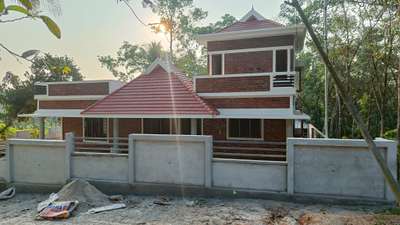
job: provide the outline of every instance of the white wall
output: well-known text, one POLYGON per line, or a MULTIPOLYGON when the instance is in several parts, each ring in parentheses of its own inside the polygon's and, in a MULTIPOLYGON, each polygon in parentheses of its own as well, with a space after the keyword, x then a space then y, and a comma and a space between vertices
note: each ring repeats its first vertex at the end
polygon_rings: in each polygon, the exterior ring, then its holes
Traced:
POLYGON ((224 159, 213 159, 213 186, 220 187, 238 189, 247 189, 267 191, 271 191, 286 192, 286 185, 287 177, 286 179, 287 169, 286 162, 272 162, 248 160, 224 159))
POLYGON ((128 182, 128 155, 116 154, 92 153, 74 153, 71 157, 71 176, 74 178, 82 178, 92 180, 96 180, 116 182, 128 182))
MULTIPOLYGON (((372 154, 368 149, 366 143, 362 140, 317 139, 288 139, 288 173, 289 193, 333 195, 345 197, 355 197, 393 200, 393 196, 385 181, 378 165, 372 154)), ((396 143, 392 141, 374 141, 381 151, 390 169, 395 177, 397 177, 396 162, 396 143)))
POLYGON ((10 139, 8 142, 8 146, 7 155, 9 162, 10 181, 18 183, 45 184, 64 184, 67 178, 66 167, 67 169, 69 163, 66 159, 65 141, 57 140, 44 140, 10 139))
POLYGON ((146 183, 173 184, 180 184, 206 186, 210 186, 211 180, 212 137, 208 136, 174 135, 132 134, 130 136, 130 147, 129 152, 131 165, 130 172, 130 182, 135 183, 139 182, 146 183))

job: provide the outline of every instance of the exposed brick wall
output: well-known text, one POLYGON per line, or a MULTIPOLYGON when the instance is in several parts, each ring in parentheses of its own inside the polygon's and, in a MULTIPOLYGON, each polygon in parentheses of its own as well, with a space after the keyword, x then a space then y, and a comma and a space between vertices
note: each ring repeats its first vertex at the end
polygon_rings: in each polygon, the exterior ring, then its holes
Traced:
POLYGON ((225 54, 225 74, 251 73, 272 72, 272 58, 273 56, 272 51, 261 51, 257 52, 235 53, 225 54))
POLYGON ((207 43, 207 47, 208 51, 217 51, 237 49, 256 48, 268 47, 283 46, 288 46, 293 45, 294 40, 294 36, 292 35, 286 35, 288 36, 283 36, 265 37, 261 38, 243 39, 236 40, 218 41, 209 42, 207 43))
POLYGON ((266 119, 264 121, 264 140, 267 141, 285 142, 286 140, 286 120, 282 120, 266 119))
POLYGON ((141 133, 141 119, 131 119, 126 118, 122 119, 119 119, 119 136, 122 137, 128 137, 129 134, 136 133, 141 133))
POLYGON ((213 140, 226 140, 226 120, 224 119, 203 119, 203 135, 211 135, 213 136, 213 140))
POLYGON ((39 102, 39 109, 84 109, 97 101, 94 100, 60 100, 62 101, 56 100, 58 101, 53 100, 49 101, 44 101, 42 100, 37 102, 39 102))
POLYGON ((204 99, 206 102, 212 105, 216 108, 289 108, 290 106, 290 98, 288 97, 269 97, 267 98, 228 98, 208 99, 204 99))
POLYGON ((64 117, 62 120, 62 126, 63 136, 63 140, 65 137, 65 133, 72 132, 78 137, 82 137, 83 135, 83 129, 82 118, 72 118, 64 117))
POLYGON ((59 84, 49 84, 48 87, 49 92, 48 95, 51 96, 60 96, 93 95, 106 95, 109 93, 109 89, 108 82, 103 82, 105 83, 81 83, 59 84))
POLYGON ((262 91, 270 91, 270 76, 255 76, 253 77, 228 77, 208 78, 196 79, 196 92, 201 93, 206 93, 227 92, 239 92, 262 91))

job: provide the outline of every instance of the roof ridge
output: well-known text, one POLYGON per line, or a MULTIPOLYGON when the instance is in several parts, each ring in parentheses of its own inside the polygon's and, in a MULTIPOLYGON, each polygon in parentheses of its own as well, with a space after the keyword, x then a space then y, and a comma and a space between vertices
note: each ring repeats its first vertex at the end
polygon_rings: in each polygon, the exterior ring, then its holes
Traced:
MULTIPOLYGON (((192 83, 192 88, 189 88, 178 74, 174 73, 171 74, 174 74, 177 78, 182 84, 190 93, 190 94, 204 106, 206 110, 210 112, 215 115, 219 114, 219 112, 213 107, 212 107, 209 105, 199 96, 193 91, 193 85, 192 83)), ((186 76, 183 72, 181 75, 186 76)))

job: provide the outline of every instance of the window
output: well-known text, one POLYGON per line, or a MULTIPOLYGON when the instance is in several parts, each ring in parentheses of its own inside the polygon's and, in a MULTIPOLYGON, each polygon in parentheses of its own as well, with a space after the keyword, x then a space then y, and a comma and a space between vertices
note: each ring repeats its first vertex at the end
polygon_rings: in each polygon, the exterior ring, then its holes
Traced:
POLYGON ((180 130, 181 134, 190 135, 191 133, 191 119, 181 119, 180 122, 180 130))
POLYGON ((143 133, 152 134, 170 134, 170 120, 168 119, 143 119, 143 133))
POLYGON ((107 138, 108 130, 108 119, 100 118, 85 118, 84 121, 84 133, 85 137, 94 138, 107 138))
POLYGON ((276 72, 287 72, 288 58, 287 51, 286 49, 284 50, 276 50, 276 62, 275 60, 276 68, 275 66, 276 72))
POLYGON ((220 54, 216 55, 212 55, 212 75, 221 75, 222 73, 222 55, 220 54))
POLYGON ((202 119, 196 119, 196 127, 197 129, 196 134, 198 135, 202 135, 202 119))
POLYGON ((229 119, 228 122, 228 129, 229 127, 228 136, 229 138, 244 139, 261 139, 262 137, 262 120, 260 119, 229 119))

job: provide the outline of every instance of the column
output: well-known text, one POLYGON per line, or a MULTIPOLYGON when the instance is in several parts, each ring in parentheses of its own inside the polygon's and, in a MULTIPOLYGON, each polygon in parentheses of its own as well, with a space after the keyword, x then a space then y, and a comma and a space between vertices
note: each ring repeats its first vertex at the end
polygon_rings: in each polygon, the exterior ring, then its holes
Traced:
POLYGON ((43 117, 39 117, 39 139, 45 139, 45 118, 43 117))
POLYGON ((119 139, 119 120, 118 118, 114 118, 112 119, 113 123, 113 151, 111 152, 118 152, 119 146, 118 147, 119 139))
POLYGON ((197 135, 197 119, 193 118, 191 120, 191 135, 197 135))

